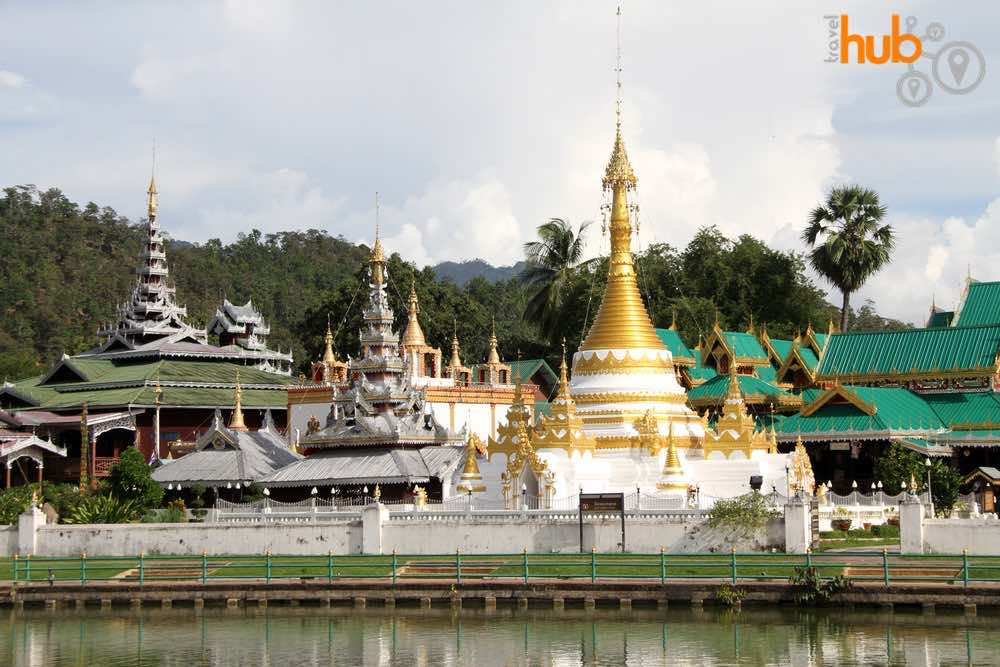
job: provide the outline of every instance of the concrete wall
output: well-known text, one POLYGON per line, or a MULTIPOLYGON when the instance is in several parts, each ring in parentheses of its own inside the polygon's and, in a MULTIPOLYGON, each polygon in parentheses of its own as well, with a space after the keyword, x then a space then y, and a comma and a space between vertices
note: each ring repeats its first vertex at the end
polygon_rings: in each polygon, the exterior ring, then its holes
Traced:
POLYGON ((993 513, 981 518, 959 519, 923 519, 923 553, 942 553, 955 554, 967 549, 970 555, 1000 555, 1000 522, 993 513))
POLYGON ((89 525, 74 526, 66 525, 43 526, 38 529, 37 554, 56 556, 77 556, 83 551, 89 556, 153 554, 200 555, 203 551, 211 554, 255 555, 269 550, 273 553, 294 555, 325 554, 332 550, 336 554, 361 553, 361 522, 352 522, 313 524, 165 524, 89 525))
POLYGON ((0 555, 12 555, 17 552, 18 540, 18 525, 12 525, 6 526, 0 525, 0 555))

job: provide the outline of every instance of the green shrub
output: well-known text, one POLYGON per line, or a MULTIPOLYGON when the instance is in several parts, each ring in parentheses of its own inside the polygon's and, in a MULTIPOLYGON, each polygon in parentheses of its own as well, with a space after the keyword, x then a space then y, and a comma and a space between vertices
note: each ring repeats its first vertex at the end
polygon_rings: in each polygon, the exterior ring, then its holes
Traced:
POLYGON ((727 583, 723 583, 719 588, 716 594, 716 599, 728 607, 739 607, 746 594, 745 590, 734 587, 727 583))
POLYGON ((130 501, 138 508, 140 513, 159 505, 162 500, 164 493, 163 488, 151 478, 151 471, 142 454, 134 447, 129 447, 121 456, 116 464, 110 469, 106 488, 111 495, 122 501, 130 501))
POLYGON ((841 574, 824 581, 815 567, 796 567, 794 573, 789 581, 796 587, 794 599, 797 604, 802 606, 827 604, 834 595, 850 589, 852 585, 851 580, 841 574))
POLYGON ((870 531, 863 529, 849 529, 846 534, 849 537, 864 538, 868 538, 872 537, 872 533, 870 531))
POLYGON ((103 524, 126 523, 136 520, 142 515, 142 507, 134 500, 122 500, 112 495, 89 495, 70 512, 68 516, 64 517, 64 522, 70 524, 103 524))
POLYGON ((886 524, 882 525, 877 525, 872 527, 872 534, 877 537, 884 538, 896 538, 900 537, 900 530, 899 526, 886 524))
POLYGON ((187 522, 187 516, 183 509, 178 509, 177 507, 171 506, 172 507, 152 509, 146 512, 142 517, 140 521, 143 523, 183 523, 187 522))
POLYGON ((820 534, 821 539, 846 539, 847 533, 843 531, 835 530, 829 531, 821 531, 820 534))
POLYGON ((753 529, 761 528, 771 520, 780 517, 780 512, 772 506, 769 498, 756 492, 735 498, 716 501, 709 513, 708 520, 708 525, 713 528, 718 527, 753 529))

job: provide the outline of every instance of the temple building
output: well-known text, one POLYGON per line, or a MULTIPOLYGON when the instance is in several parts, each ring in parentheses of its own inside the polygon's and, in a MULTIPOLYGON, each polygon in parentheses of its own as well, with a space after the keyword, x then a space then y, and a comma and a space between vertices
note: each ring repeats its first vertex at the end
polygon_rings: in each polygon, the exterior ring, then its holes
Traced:
MULTIPOLYGON (((415 284, 411 284, 407 305, 407 323, 402 337, 390 332, 393 316, 387 300, 376 307, 371 302, 365 312, 366 329, 361 334, 361 357, 345 361, 338 359, 333 349, 333 334, 328 324, 323 357, 312 365, 311 382, 288 387, 289 435, 291 442, 306 445, 306 438, 315 432, 317 424, 325 424, 335 406, 344 402, 359 379, 375 384, 388 379, 399 382, 399 391, 419 390, 422 409, 451 432, 469 431, 484 439, 495 436, 507 409, 515 399, 515 387, 511 375, 513 366, 524 372, 528 381, 522 389, 530 395, 529 411, 533 414, 546 407, 555 383, 555 374, 544 360, 530 360, 507 363, 501 360, 495 331, 490 333, 488 356, 482 364, 464 365, 461 355, 461 345, 456 332, 452 337, 449 362, 444 365, 442 349, 429 344, 420 323, 420 305, 415 284)), ((380 284, 384 290, 389 281, 383 247, 377 231, 369 265, 373 285, 380 284)))
POLYGON ((868 332, 832 333, 825 338, 822 352, 811 374, 812 383, 801 390, 802 409, 777 424, 777 440, 786 447, 801 439, 809 453, 818 479, 829 481, 842 492, 857 483, 863 489, 876 482, 873 471, 875 462, 890 443, 896 443, 930 457, 947 457, 963 474, 1000 462, 1000 393, 1000 282, 978 282, 969 277, 957 308, 945 311, 933 304, 926 328, 868 332))
POLYGON ((360 356, 347 362, 348 383, 328 385, 332 397, 322 422, 313 414, 295 441, 305 457, 272 473, 263 482, 270 488, 314 488, 361 497, 369 495, 364 490, 378 485, 381 498, 413 501, 419 487, 424 496, 439 501, 451 491, 447 481, 463 460, 466 436, 441 423, 428 402, 427 391, 449 379, 440 377, 440 352, 426 344, 417 319, 418 307, 415 291, 411 290, 408 328, 402 342, 393 329, 393 313, 388 305, 386 259, 377 232, 370 259, 369 301, 363 312, 360 356))
POLYGON ((219 345, 210 343, 208 331, 189 324, 185 307, 178 303, 169 272, 158 214, 158 191, 152 178, 147 193, 146 236, 134 286, 128 301, 118 308, 115 322, 99 327, 97 347, 75 356, 65 355, 45 374, 0 386, 0 407, 14 415, 67 455, 45 454, 45 478, 54 481, 83 481, 91 483, 106 475, 122 451, 135 443, 150 461, 167 455, 172 448, 175 456, 195 448, 200 435, 210 428, 216 408, 230 413, 237 379, 242 379, 243 408, 248 426, 261 427, 266 411, 271 410, 276 430, 284 427, 287 402, 285 389, 291 382, 291 355, 267 348, 268 326, 250 302, 240 307, 225 301, 209 327, 219 338, 219 345))
MULTIPOLYGON (((640 296, 631 248, 634 208, 629 203, 629 194, 635 190, 637 178, 627 156, 619 114, 613 149, 602 182, 605 192, 611 194, 610 213, 611 253, 607 283, 598 314, 573 358, 570 379, 564 353, 557 392, 546 415, 533 419, 517 376, 515 397, 504 424, 482 446, 466 447, 464 466, 452 476, 453 489, 488 503, 499 503, 508 508, 548 507, 556 497, 585 492, 641 492, 709 505, 716 499, 749 492, 751 477, 760 476, 767 487, 785 489, 791 456, 778 453, 773 431, 763 431, 748 412, 737 370, 749 375, 758 367, 772 368, 758 340, 750 334, 731 340, 716 327, 716 336, 696 353, 686 347, 674 328, 656 330, 640 296), (724 379, 723 409, 715 430, 689 404, 683 381, 698 363, 724 379)), ((797 405, 789 392, 774 388, 781 401, 797 405)), ((699 387, 712 381, 701 375, 699 387)))

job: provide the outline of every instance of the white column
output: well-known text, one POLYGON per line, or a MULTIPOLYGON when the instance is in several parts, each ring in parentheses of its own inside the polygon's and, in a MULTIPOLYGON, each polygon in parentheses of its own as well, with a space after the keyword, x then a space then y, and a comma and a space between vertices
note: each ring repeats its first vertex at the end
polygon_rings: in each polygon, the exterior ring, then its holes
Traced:
POLYGON ((383 554, 383 548, 382 523, 389 519, 389 509, 384 505, 377 502, 369 505, 362 510, 362 552, 366 554, 383 554))
POLYGON ((919 498, 912 494, 905 494, 900 503, 899 513, 900 523, 900 547, 901 553, 924 553, 924 508, 919 498))
POLYGON ((790 498, 784 508, 785 549, 786 553, 805 553, 811 546, 811 522, 809 501, 798 492, 790 498))
POLYGON ((37 506, 31 505, 19 516, 18 523, 18 553, 22 556, 37 554, 37 532, 38 528, 46 524, 46 516, 37 506))

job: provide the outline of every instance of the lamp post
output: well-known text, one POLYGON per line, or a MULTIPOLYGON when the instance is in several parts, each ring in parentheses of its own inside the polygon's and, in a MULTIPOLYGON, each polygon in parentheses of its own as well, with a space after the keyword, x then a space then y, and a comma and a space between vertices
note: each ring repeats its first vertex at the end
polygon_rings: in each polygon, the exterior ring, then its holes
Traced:
POLYGON ((928 501, 930 508, 930 516, 934 518, 934 507, 931 484, 931 462, 929 458, 925 458, 925 466, 927 473, 927 485, 928 501))
POLYGON ((526 491, 527 493, 526 483, 522 483, 522 510, 523 510, 527 509, 526 500, 526 491))
POLYGON ((880 503, 884 505, 884 498, 883 485, 881 481, 877 481, 877 486, 879 494, 880 503))

